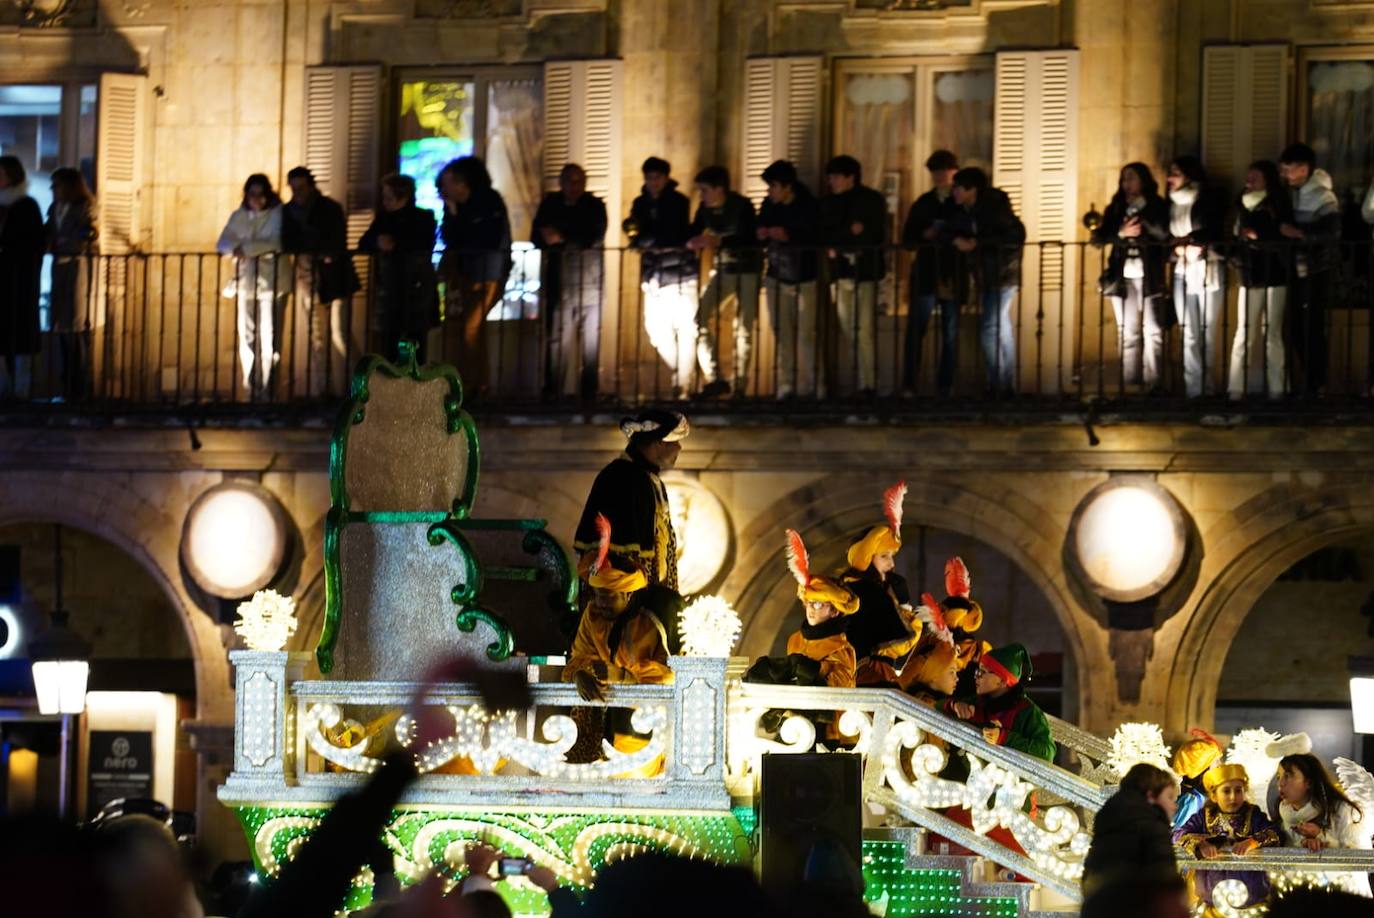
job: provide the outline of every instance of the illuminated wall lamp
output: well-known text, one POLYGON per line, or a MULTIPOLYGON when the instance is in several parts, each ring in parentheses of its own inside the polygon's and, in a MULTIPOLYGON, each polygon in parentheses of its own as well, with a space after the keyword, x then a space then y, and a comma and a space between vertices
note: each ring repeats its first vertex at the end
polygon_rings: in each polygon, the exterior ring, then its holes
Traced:
POLYGON ((54 603, 50 627, 29 642, 29 657, 39 709, 42 714, 79 714, 84 710, 91 652, 91 645, 67 626, 68 616, 63 606, 61 543, 61 526, 54 526, 54 565, 55 587, 54 603))
POLYGON ((1349 660, 1351 708, 1354 732, 1360 734, 1374 734, 1374 658, 1351 656, 1349 660))
POLYGON ((1072 556, 1091 589, 1109 602, 1130 603, 1150 598, 1166 588, 1182 567, 1187 545, 1187 529, 1184 516, 1174 497, 1150 477, 1142 475, 1117 475, 1088 492, 1076 509, 1069 527, 1072 556))

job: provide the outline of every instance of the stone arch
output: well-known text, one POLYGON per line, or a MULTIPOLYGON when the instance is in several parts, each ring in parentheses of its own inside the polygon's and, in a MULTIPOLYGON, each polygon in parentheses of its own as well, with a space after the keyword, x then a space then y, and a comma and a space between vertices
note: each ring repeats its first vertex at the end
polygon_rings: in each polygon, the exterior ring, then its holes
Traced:
POLYGON ((1172 656, 1165 713, 1165 729, 1180 733, 1197 724, 1209 728, 1214 720, 1217 692, 1229 647, 1259 598, 1285 570, 1316 550, 1341 541, 1352 534, 1374 528, 1374 495, 1366 485, 1338 485, 1317 490, 1287 483, 1271 488, 1242 504, 1203 534, 1209 557, 1219 566, 1210 572, 1205 565, 1202 578, 1207 585, 1183 627, 1172 656))
POLYGON ((192 653, 195 676, 197 718, 203 722, 223 724, 233 723, 234 711, 228 661, 217 625, 199 611, 180 583, 179 548, 182 520, 165 506, 156 505, 127 485, 111 488, 104 478, 98 487, 88 476, 11 472, 0 478, 0 526, 27 522, 58 523, 95 534, 123 551, 145 569, 162 590, 178 616, 192 653))
MULTIPOLYGON (((908 481, 905 517, 907 523, 923 522, 981 541, 1013 561, 1050 601, 1079 668, 1079 711, 1088 716, 1088 699, 1114 697, 1113 671, 1105 655, 1105 641, 1095 640, 1085 627, 1088 615, 1081 613, 1064 579, 1061 542, 1044 523, 1051 510, 1027 500, 1022 493, 1000 487, 993 481, 970 482, 935 476, 908 481)), ((803 532, 813 556, 827 557, 841 553, 851 532, 876 522, 879 490, 872 475, 832 476, 789 492, 751 520, 739 534, 742 550, 721 591, 747 618, 739 652, 746 655, 767 653, 774 635, 783 628, 796 598, 783 559, 783 530, 790 527, 803 532)))

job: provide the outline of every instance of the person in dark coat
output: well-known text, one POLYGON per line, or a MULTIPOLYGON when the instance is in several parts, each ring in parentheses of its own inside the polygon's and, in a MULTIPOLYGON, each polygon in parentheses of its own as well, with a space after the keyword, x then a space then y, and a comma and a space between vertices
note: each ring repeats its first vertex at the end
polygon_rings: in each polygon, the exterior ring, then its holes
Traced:
POLYGON ((877 315, 878 285, 886 273, 886 245, 889 240, 889 217, 886 200, 880 192, 862 184, 861 164, 853 156, 841 155, 831 159, 826 168, 826 177, 830 192, 821 202, 823 240, 829 248, 834 300, 843 350, 851 355, 855 365, 857 387, 860 396, 872 396, 876 390, 877 315))
POLYGON ((677 546, 667 494, 660 472, 673 468, 691 427, 683 414, 659 409, 647 409, 620 422, 620 430, 629 440, 624 452, 601 470, 593 482, 574 537, 574 549, 580 555, 600 546, 600 534, 595 521, 599 513, 609 520, 614 537, 609 551, 632 560, 642 568, 650 584, 659 584, 677 591, 677 546))
POLYGON ((380 338, 382 351, 395 359, 398 341, 403 338, 416 342, 418 361, 425 362, 427 333, 438 324, 437 278, 432 261, 437 229, 435 218, 429 210, 416 207, 415 200, 416 187, 413 177, 392 173, 382 179, 381 207, 359 243, 359 251, 376 257, 377 297, 374 327, 380 338))
POLYGON ((90 390, 90 355, 93 311, 90 296, 93 248, 97 236, 94 199, 79 169, 64 167, 54 171, 51 180, 53 200, 45 227, 49 252, 53 254, 51 298, 50 329, 57 341, 62 364, 62 394, 68 399, 80 399, 90 390))
POLYGON ((758 306, 762 253, 757 236, 756 212, 753 205, 747 198, 731 189, 731 177, 726 167, 716 165, 703 168, 694 179, 701 202, 689 231, 688 248, 694 252, 706 251, 713 256, 708 281, 701 294, 697 317, 698 335, 698 358, 705 383, 700 393, 702 398, 714 398, 730 394, 733 384, 721 376, 719 349, 720 328, 724 305, 731 297, 735 298, 733 389, 737 395, 743 395, 748 383, 758 306))
POLYGON ((673 398, 683 398, 691 391, 696 362, 696 319, 698 288, 698 259, 685 247, 689 236, 690 202, 670 176, 670 163, 657 157, 648 157, 642 167, 644 186, 622 226, 633 247, 640 252, 640 280, 643 297, 643 325, 651 344, 672 373, 673 398))
POLYGON ((918 386, 924 338, 932 316, 938 307, 942 319, 936 386, 940 396, 949 396, 957 372, 959 305, 967 297, 966 283, 961 283, 958 267, 964 261, 952 245, 949 233, 958 218, 958 207, 953 198, 954 177, 959 169, 955 154, 947 150, 936 150, 926 161, 933 187, 916 199, 909 212, 902 231, 902 247, 915 252, 910 271, 910 313, 906 330, 903 375, 903 396, 913 396, 918 386))
POLYGON ((1236 329, 1231 351, 1228 394, 1233 399, 1267 391, 1270 399, 1282 398, 1286 390, 1286 352, 1283 334, 1289 277, 1288 244, 1280 232, 1281 225, 1293 222, 1291 201, 1280 177, 1277 165, 1270 161, 1257 161, 1248 168, 1244 191, 1236 203, 1235 234, 1239 243, 1238 256, 1241 286, 1236 329))
POLYGON ((6 375, 0 386, 0 397, 10 396, 22 399, 29 397, 32 378, 32 356, 40 351, 40 327, 39 314, 40 280, 46 242, 43 218, 38 205, 28 194, 26 173, 20 160, 15 155, 0 156, 0 353, 4 356, 6 375))
POLYGON ((608 220, 604 201, 586 190, 587 174, 579 164, 565 164, 559 175, 560 190, 546 196, 535 213, 531 235, 535 245, 542 250, 542 284, 548 345, 547 370, 544 391, 546 397, 579 395, 585 401, 595 400, 598 386, 604 255, 604 246, 608 220))
POLYGON ((952 195, 959 208, 951 233, 955 250, 972 258, 981 307, 979 320, 980 342, 986 368, 989 393, 1010 394, 1015 391, 1017 372, 1017 343, 1012 314, 1012 305, 1020 285, 1021 254, 1026 236, 1024 225, 1014 212, 1008 195, 1000 189, 991 186, 985 172, 976 168, 965 168, 956 173, 952 195))
POLYGON ((449 162, 441 171, 435 184, 445 205, 440 232, 445 246, 439 270, 445 284, 445 304, 443 320, 443 359, 456 365, 463 375, 469 393, 480 394, 488 391, 490 375, 484 328, 485 319, 503 293, 512 267, 512 235, 507 207, 501 195, 492 186, 491 177, 482 159, 467 155, 449 162))
POLYGON ((1326 312, 1333 300, 1339 267, 1342 220, 1339 201, 1332 188, 1331 175, 1316 166, 1316 154, 1308 144, 1296 143, 1284 149, 1280 157, 1281 177, 1291 193, 1293 220, 1280 226, 1280 234, 1291 243, 1293 254, 1290 282, 1289 330, 1296 364, 1294 378, 1299 392, 1305 396, 1321 395, 1326 386, 1329 358, 1326 312))
POLYGON ((1095 818, 1092 843, 1084 862, 1082 884, 1085 898, 1111 883, 1133 876, 1143 876, 1170 882, 1178 877, 1177 864, 1170 830, 1178 793, 1177 782, 1169 772, 1147 763, 1139 763, 1130 768, 1122 779, 1117 793, 1105 803, 1095 818))
POLYGON ((347 389, 350 358, 348 340, 350 297, 362 287, 348 251, 347 220, 342 205, 319 190, 311 170, 299 165, 287 173, 293 198, 282 206, 282 250, 294 254, 294 319, 291 326, 292 392, 297 398, 342 395, 347 389))
POLYGON ((770 165, 761 175, 767 185, 768 194, 760 210, 756 235, 767 247, 767 269, 765 286, 772 328, 777 341, 776 394, 779 399, 817 395, 820 381, 819 354, 816 347, 818 315, 816 307, 820 233, 819 205, 809 189, 799 180, 795 166, 788 161, 779 160, 770 165))
POLYGON ((1173 247, 1173 306, 1182 329, 1185 392, 1192 399, 1213 392, 1212 380, 1218 362, 1217 343, 1221 322, 1221 308, 1225 300, 1225 269, 1219 244, 1225 234, 1226 199, 1208 181, 1202 162, 1196 156, 1184 155, 1175 158, 1169 167, 1166 180, 1170 210, 1170 230, 1173 247))
POLYGON ((1166 300, 1165 268, 1169 235, 1169 206, 1161 196, 1148 165, 1136 162, 1121 168, 1118 188, 1091 240, 1096 246, 1111 245, 1107 265, 1100 278, 1100 292, 1111 301, 1118 328, 1118 341, 1122 364, 1122 383, 1128 385, 1144 384, 1151 392, 1160 388, 1165 330, 1175 322, 1171 306, 1166 300))

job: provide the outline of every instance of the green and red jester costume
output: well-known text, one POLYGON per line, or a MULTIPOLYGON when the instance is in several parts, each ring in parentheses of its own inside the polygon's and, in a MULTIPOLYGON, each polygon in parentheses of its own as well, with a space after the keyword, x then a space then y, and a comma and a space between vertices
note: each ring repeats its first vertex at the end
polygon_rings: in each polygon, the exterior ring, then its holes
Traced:
POLYGON ((1053 763, 1057 748, 1052 736, 1048 721, 1042 710, 1026 696, 1025 688, 1033 672, 1028 652, 1021 644, 1012 644, 985 652, 980 662, 980 668, 997 675, 1007 687, 1007 691, 997 695, 981 695, 948 700, 942 707, 943 712, 955 717, 954 704, 959 703, 973 705, 974 713, 967 721, 979 729, 995 726, 999 730, 997 743, 1053 763))

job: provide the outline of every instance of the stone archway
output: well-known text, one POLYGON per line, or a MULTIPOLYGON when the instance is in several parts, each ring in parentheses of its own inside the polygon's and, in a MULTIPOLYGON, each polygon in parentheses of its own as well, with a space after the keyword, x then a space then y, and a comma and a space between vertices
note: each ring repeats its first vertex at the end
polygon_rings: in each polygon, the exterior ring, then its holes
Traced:
MULTIPOLYGON (((1023 493, 1006 489, 987 479, 975 485, 938 476, 908 480, 905 523, 925 523, 983 542, 1017 565, 1050 601, 1080 672, 1078 707, 1082 720, 1091 723, 1099 707, 1106 710, 1115 694, 1113 671, 1107 656, 1105 639, 1083 626, 1090 621, 1086 613, 1075 613, 1077 605, 1064 579, 1061 542, 1043 524, 1050 511, 1027 500, 1023 493)), ((783 530, 791 527, 803 533, 814 557, 840 556, 852 532, 874 523, 878 515, 878 490, 871 475, 831 476, 790 492, 753 518, 740 534, 742 551, 721 591, 747 618, 738 653, 747 655, 767 653, 775 635, 787 626, 787 618, 794 611, 795 595, 783 557, 783 530)))
POLYGON ((1203 535, 1210 564, 1205 564, 1201 580, 1207 584, 1177 640, 1169 673, 1165 720, 1167 731, 1180 733, 1192 726, 1210 727, 1214 719, 1218 687, 1231 643, 1260 597, 1283 572, 1315 550, 1340 542, 1354 533, 1374 529, 1374 495, 1367 486, 1340 486, 1316 490, 1287 485, 1272 488, 1244 503, 1203 535))

